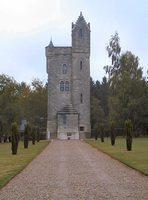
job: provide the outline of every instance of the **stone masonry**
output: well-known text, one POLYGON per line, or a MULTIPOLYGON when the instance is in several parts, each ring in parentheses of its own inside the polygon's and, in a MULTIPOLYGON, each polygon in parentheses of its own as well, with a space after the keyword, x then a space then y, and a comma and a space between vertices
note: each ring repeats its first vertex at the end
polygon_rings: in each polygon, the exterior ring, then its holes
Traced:
POLYGON ((47 138, 72 139, 79 139, 89 137, 91 129, 90 126, 90 24, 86 22, 81 12, 75 24, 72 23, 72 47, 55 47, 52 42, 46 47, 46 62, 48 78, 48 108, 47 131, 47 138))

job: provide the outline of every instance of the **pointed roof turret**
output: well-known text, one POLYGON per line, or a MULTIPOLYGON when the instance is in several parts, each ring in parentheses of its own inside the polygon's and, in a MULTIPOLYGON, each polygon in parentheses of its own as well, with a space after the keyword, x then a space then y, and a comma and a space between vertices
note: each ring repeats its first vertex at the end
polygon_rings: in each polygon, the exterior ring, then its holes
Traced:
POLYGON ((54 47, 52 40, 52 36, 49 44, 50 49, 51 48, 54 47))
POLYGON ((82 11, 81 11, 76 23, 77 24, 81 23, 82 22, 87 24, 82 14, 82 11))
POLYGON ((90 24, 86 22, 85 18, 83 16, 82 11, 81 11, 79 16, 75 24, 73 22, 72 25, 72 29, 73 29, 77 26, 81 26, 82 24, 85 25, 89 30, 90 28, 90 24))
POLYGON ((81 10, 80 13, 80 17, 83 17, 82 12, 81 10))

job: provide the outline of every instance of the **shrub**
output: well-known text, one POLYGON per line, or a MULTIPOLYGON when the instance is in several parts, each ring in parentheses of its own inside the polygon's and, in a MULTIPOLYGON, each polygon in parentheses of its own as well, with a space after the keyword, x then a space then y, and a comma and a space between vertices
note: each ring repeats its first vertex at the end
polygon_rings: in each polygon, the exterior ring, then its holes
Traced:
POLYGON ((1 118, 0 121, 0 143, 2 143, 2 139, 3 131, 3 126, 1 118))
POLYGON ((24 134, 24 148, 28 148, 29 142, 29 136, 30 128, 29 124, 27 124, 25 125, 24 134))
POLYGON ((16 122, 14 122, 13 124, 12 122, 11 129, 11 146, 12 154, 15 155, 17 154, 18 145, 19 141, 19 134, 18 127, 16 122))
POLYGON ((111 145, 115 145, 115 123, 112 121, 111 120, 110 127, 110 133, 111 141, 111 145))
POLYGON ((95 124, 94 128, 95 136, 95 140, 97 140, 99 135, 99 131, 98 124, 95 124))
POLYGON ((100 134, 101 142, 104 142, 104 128, 103 124, 100 124, 100 129, 99 127, 100 131, 100 134))
POLYGON ((130 151, 132 150, 132 124, 131 119, 130 121, 129 119, 125 121, 125 127, 126 141, 127 150, 130 151))
POLYGON ((32 126, 31 131, 32 144, 35 145, 36 135, 37 135, 36 132, 37 134, 37 130, 36 126, 32 126))
POLYGON ((41 141, 40 140, 40 130, 38 126, 37 128, 37 142, 41 141))
POLYGON ((98 132, 95 132, 95 140, 99 139, 98 138, 98 132))

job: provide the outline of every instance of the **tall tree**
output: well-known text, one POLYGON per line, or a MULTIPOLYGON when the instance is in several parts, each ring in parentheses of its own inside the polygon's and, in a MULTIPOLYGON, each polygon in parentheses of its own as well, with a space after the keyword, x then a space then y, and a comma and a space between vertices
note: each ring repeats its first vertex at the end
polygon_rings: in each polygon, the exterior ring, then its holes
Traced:
POLYGON ((111 64, 110 66, 106 66, 103 68, 107 71, 105 72, 108 73, 109 77, 109 79, 113 78, 118 73, 120 62, 120 55, 121 49, 120 44, 120 40, 117 32, 115 32, 115 34, 111 36, 111 38, 109 42, 109 44, 106 48, 106 49, 108 53, 109 58, 111 58, 111 64))
POLYGON ((11 123, 14 121, 18 121, 19 110, 18 105, 18 83, 12 78, 14 77, 10 77, 4 74, 0 75, 0 111, 1 119, 5 125, 6 135, 9 131, 10 133, 11 123))
POLYGON ((101 107, 100 102, 97 98, 93 97, 91 99, 91 122, 92 130, 96 133, 98 131, 99 127, 100 124, 104 122, 104 113, 102 108, 101 107))
POLYGON ((30 121, 31 121, 40 127, 42 126, 46 126, 47 112, 47 84, 44 85, 43 82, 38 79, 34 79, 32 82, 32 90, 30 94, 29 104, 30 110, 30 121))
POLYGON ((124 123, 125 120, 130 119, 131 119, 134 126, 135 131, 142 126, 146 126, 141 124, 143 120, 144 120, 146 112, 146 106, 148 106, 147 102, 146 104, 147 92, 146 82, 145 80, 142 76, 142 68, 139 67, 139 58, 133 54, 129 51, 125 52, 120 55, 121 49, 119 42, 119 39, 118 34, 114 34, 116 35, 112 36, 108 46, 107 45, 108 56, 111 57, 111 66, 104 67, 109 76, 109 88, 110 92, 109 101, 109 113, 110 119, 118 122, 118 126, 123 127, 124 123))

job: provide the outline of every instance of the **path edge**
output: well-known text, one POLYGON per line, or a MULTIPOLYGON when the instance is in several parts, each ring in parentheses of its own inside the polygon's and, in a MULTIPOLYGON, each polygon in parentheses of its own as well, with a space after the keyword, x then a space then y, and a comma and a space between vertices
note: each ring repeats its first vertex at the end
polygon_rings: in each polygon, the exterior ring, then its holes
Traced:
POLYGON ((148 177, 148 174, 146 174, 143 172, 139 170, 134 168, 134 167, 131 166, 126 163, 124 163, 124 162, 119 160, 106 152, 101 149, 94 146, 88 143, 84 140, 84 142, 98 151, 99 151, 103 153, 113 159, 117 161, 121 164, 122 162, 122 164, 130 169, 134 170, 140 174, 141 175, 145 177, 148 177))
POLYGON ((1 192, 3 188, 7 186, 8 183, 9 185, 9 182, 10 182, 22 172, 23 172, 23 169, 24 171, 26 167, 34 160, 41 154, 42 154, 43 151, 47 148, 51 141, 50 140, 42 151, 41 151, 33 158, 25 165, 24 166, 24 167, 16 172, 16 174, 13 174, 15 175, 11 177, 8 181, 8 182, 7 182, 1 187, 0 188, 0 192, 1 192))

